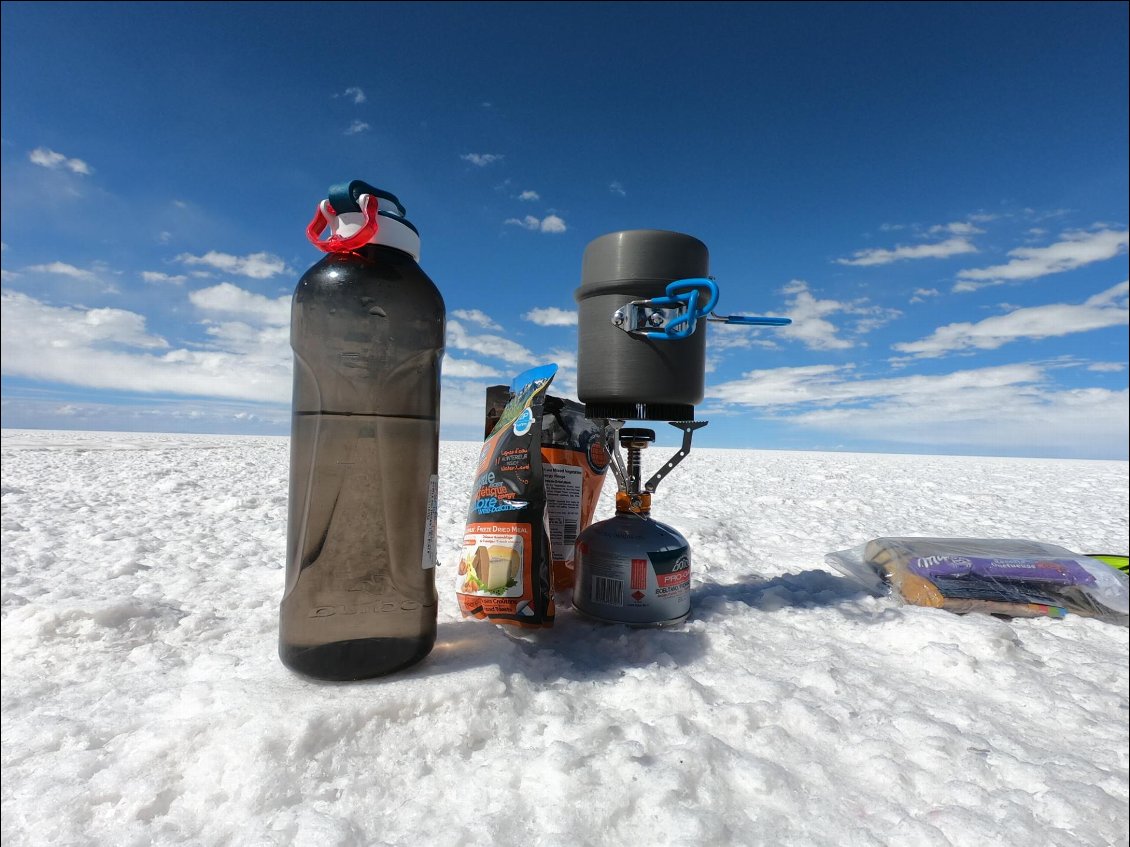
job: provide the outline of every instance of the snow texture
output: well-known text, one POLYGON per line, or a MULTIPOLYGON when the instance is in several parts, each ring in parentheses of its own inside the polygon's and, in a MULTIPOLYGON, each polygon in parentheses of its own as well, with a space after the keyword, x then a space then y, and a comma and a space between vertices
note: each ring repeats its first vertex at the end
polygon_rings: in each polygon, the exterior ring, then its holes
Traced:
MULTIPOLYGON (((1127 629, 1082 618, 1026 620, 954 615, 869 596, 822 564, 824 555, 881 536, 1031 537, 1082 552, 1127 552, 1128 464, 1110 462, 696 449, 658 490, 654 514, 686 534, 694 554, 692 618, 674 630, 630 629, 587 622, 563 604, 554 629, 532 634, 459 618, 451 584, 478 444, 446 442, 441 445, 439 641, 431 656, 409 671, 363 683, 319 684, 291 674, 276 657, 277 612, 283 581, 289 443, 282 438, 6 431, 3 438, 3 792, 3 844, 399 845, 888 844, 1124 845, 1128 838, 1128 638, 1127 629)), ((645 458, 654 466, 672 450, 658 445, 645 458)), ((596 516, 611 514, 610 484, 596 516)))

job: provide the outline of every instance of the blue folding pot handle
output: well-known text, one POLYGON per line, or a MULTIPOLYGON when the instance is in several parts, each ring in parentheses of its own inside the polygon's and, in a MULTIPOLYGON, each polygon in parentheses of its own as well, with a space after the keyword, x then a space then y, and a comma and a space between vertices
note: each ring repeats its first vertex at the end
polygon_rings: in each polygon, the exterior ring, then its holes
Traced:
POLYGON ((718 287, 714 280, 707 278, 689 278, 671 282, 666 287, 666 296, 653 298, 649 302, 652 307, 677 309, 681 307, 685 308, 685 313, 674 319, 661 331, 651 331, 644 333, 645 337, 654 339, 677 340, 689 338, 697 328, 697 321, 708 316, 716 305, 719 297, 718 287), (700 296, 705 288, 708 301, 703 305, 699 305, 700 296))
POLYGON ((792 323, 790 318, 743 316, 739 315, 719 316, 712 312, 719 298, 719 290, 715 280, 706 277, 675 280, 666 286, 666 296, 653 298, 647 304, 654 308, 673 309, 685 308, 685 312, 667 324, 662 331, 649 331, 642 333, 645 337, 658 340, 680 340, 688 338, 696 332, 698 319, 705 319, 734 325, 753 326, 786 326, 792 323), (704 290, 707 298, 705 304, 699 305, 704 290))
POLYGON ((749 326, 785 326, 791 324, 792 320, 788 318, 772 317, 761 317, 734 315, 728 316, 716 316, 712 314, 707 319, 723 322, 727 324, 749 326))

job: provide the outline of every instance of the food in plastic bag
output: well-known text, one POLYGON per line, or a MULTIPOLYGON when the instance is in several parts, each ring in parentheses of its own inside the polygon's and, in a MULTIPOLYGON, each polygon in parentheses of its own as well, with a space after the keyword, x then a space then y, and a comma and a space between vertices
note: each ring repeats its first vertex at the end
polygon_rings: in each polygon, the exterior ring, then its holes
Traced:
MULTIPOLYGON (((576 537, 591 523, 606 475, 609 459, 600 425, 585 416, 584 405, 576 401, 546 394, 541 423, 541 452, 553 562, 554 589, 558 591, 571 588, 575 581, 574 563, 576 537)), ((490 386, 486 393, 486 432, 489 437, 511 396, 508 385, 490 386)))
POLYGON ((957 613, 979 612, 1012 617, 1061 617, 1074 614, 1126 625, 1130 619, 1130 583, 1126 575, 1103 563, 1055 545, 1020 539, 886 537, 874 539, 862 547, 828 554, 826 562, 875 591, 887 585, 908 603, 944 609, 957 613))
POLYGON ((522 626, 539 627, 552 625, 555 613, 550 536, 547 524, 546 493, 541 452, 541 424, 546 391, 557 370, 556 364, 531 369, 516 377, 511 387, 513 396, 506 405, 482 449, 472 490, 462 551, 457 567, 456 586, 458 603, 463 616, 522 626))

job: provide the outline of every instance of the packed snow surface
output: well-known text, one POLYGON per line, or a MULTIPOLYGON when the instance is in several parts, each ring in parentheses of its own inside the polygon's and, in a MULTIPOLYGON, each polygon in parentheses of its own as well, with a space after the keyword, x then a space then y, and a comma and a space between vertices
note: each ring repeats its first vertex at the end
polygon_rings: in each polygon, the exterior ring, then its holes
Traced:
MULTIPOLYGON (((3 439, 3 590, 3 844, 472 845, 828 844, 1127 844, 1128 832, 1128 636, 1122 627, 1082 618, 1010 620, 906 606, 867 593, 823 564, 824 554, 886 535, 1034 538, 1081 552, 1127 552, 1128 464, 1109 462, 697 449, 662 483, 653 514, 681 530, 693 547, 692 613, 687 623, 674 629, 630 629, 583 620, 563 602, 554 629, 532 633, 459 618, 452 580, 478 444, 441 444, 439 526, 439 641, 430 656, 412 669, 365 683, 317 683, 288 672, 275 655, 285 553, 288 442, 280 438, 5 431, 3 439)), ((674 449, 659 445, 644 457, 655 466, 674 449)), ((596 518, 610 516, 612 485, 607 485, 596 518)))

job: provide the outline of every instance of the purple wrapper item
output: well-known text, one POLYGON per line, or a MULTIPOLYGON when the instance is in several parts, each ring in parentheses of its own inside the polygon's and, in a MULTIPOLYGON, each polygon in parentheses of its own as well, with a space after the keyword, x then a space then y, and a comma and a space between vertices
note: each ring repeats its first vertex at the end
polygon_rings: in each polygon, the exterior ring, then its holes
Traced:
POLYGON ((993 558, 966 556, 925 556, 911 559, 908 565, 909 571, 927 578, 957 578, 970 576, 984 580, 994 580, 1012 582, 1048 583, 1062 585, 1093 585, 1096 579, 1077 560, 1065 558, 1039 558, 1035 557, 993 558))
POLYGON ((908 565, 909 570, 918 575, 928 578, 951 577, 960 577, 968 575, 971 571, 973 559, 963 556, 924 556, 911 559, 908 565))
POLYGON ((983 559, 973 558, 972 573, 978 577, 1012 581, 1024 581, 1050 583, 1065 585, 1093 585, 1096 579, 1077 560, 1064 558, 1003 558, 983 559))

